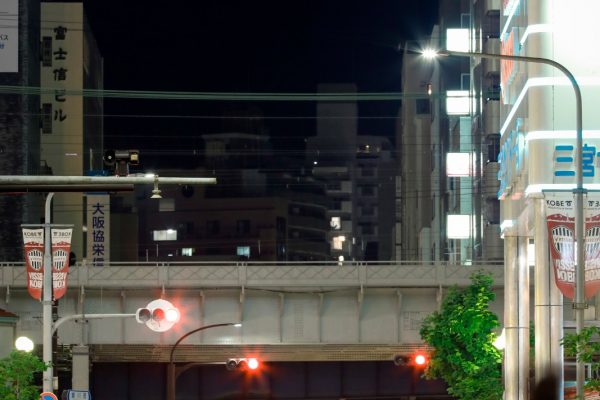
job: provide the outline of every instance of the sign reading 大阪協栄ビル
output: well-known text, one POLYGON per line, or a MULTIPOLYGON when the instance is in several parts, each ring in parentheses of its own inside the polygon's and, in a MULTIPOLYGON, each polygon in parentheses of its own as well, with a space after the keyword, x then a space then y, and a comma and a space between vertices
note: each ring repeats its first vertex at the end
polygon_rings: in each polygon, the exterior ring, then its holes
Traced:
POLYGON ((67 287, 67 281, 72 233, 72 229, 52 229, 51 233, 52 241, 52 271, 53 293, 54 299, 59 299, 65 294, 67 287))
POLYGON ((106 194, 87 194, 87 259, 92 262, 94 266, 104 266, 110 262, 110 196, 106 194))
MULTIPOLYGON (((576 256, 577 242, 575 231, 575 203, 572 195, 546 195, 546 217, 551 259, 557 286, 564 296, 573 299, 575 290, 576 256)), ((595 295, 600 288, 600 199, 593 199, 589 197, 584 200, 585 230, 585 248, 584 252, 585 262, 585 297, 589 298, 595 295)))
POLYGON ((35 299, 40 300, 42 296, 44 259, 44 229, 30 229, 22 228, 26 266, 28 292, 35 299))

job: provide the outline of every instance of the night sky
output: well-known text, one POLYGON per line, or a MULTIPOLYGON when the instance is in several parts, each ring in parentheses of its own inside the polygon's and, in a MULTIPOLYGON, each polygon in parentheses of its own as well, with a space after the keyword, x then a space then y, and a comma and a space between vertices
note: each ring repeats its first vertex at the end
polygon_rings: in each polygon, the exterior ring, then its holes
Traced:
MULTIPOLYGON (((104 60, 104 83, 106 89, 217 92, 315 92, 318 83, 354 82, 360 92, 396 92, 401 90, 401 56, 396 47, 404 40, 422 38, 428 35, 437 16, 437 0, 366 0, 202 1, 152 1, 144 3, 118 0, 84 1, 87 16, 104 60)), ((117 100, 105 99, 105 147, 135 147, 168 155, 197 145, 193 138, 203 134, 224 131, 228 125, 221 117, 226 110, 231 115, 241 115, 250 107, 264 114, 266 127, 276 143, 284 138, 312 136, 315 130, 315 103, 250 103, 144 100, 117 100)), ((395 102, 359 103, 359 133, 392 136, 399 104, 395 102)))

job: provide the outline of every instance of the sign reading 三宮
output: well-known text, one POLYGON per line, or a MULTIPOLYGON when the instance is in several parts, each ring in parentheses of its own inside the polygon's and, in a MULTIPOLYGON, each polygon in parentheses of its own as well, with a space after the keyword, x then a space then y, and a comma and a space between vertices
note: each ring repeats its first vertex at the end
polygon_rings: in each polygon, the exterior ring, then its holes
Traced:
MULTIPOLYGON (((559 177, 575 177, 576 173, 575 168, 575 146, 571 144, 559 144, 554 146, 554 176, 559 177)), ((596 152, 596 146, 590 145, 588 143, 584 143, 582 147, 582 177, 595 177, 595 162, 600 156, 600 152, 596 152)))
POLYGON ((110 261, 110 198, 108 194, 87 194, 87 259, 92 262, 94 266, 102 266, 107 265, 110 261))

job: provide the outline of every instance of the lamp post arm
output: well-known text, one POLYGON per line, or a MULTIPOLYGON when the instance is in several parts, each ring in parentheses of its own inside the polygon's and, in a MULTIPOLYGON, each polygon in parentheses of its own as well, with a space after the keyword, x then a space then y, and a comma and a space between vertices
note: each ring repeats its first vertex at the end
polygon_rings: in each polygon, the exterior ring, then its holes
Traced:
POLYGON ((206 329, 224 326, 232 326, 237 324, 235 323, 220 323, 218 324, 206 325, 188 332, 184 335, 179 338, 172 347, 170 352, 169 363, 172 364, 173 362, 173 355, 176 348, 183 340, 192 334, 206 329))
POLYGON ((76 319, 94 319, 117 318, 124 318, 135 317, 136 315, 135 313, 131 314, 121 313, 114 313, 110 314, 77 314, 65 316, 60 318, 53 323, 52 330, 53 335, 59 327, 64 323, 76 319))

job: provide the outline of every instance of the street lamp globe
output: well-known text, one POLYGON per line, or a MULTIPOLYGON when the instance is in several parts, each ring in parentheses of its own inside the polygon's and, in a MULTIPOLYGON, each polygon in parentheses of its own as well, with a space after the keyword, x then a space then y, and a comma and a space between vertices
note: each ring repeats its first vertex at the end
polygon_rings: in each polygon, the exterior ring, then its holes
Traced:
POLYGON ((17 350, 21 351, 30 352, 34 349, 34 344, 32 340, 27 337, 23 336, 20 337, 15 340, 15 346, 17 350))
POLYGON ((424 57, 429 60, 435 59, 436 58, 438 54, 436 50, 432 48, 427 48, 422 51, 423 58, 424 57))

